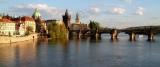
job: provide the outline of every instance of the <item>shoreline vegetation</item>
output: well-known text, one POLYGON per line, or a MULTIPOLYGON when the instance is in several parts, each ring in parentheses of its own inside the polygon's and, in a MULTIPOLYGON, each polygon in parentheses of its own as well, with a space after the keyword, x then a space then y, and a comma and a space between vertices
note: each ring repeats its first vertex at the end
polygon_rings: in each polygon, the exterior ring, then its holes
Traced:
POLYGON ((48 32, 49 38, 53 39, 52 38, 54 39, 55 38, 67 38, 68 36, 68 28, 67 30, 65 26, 62 22, 62 24, 52 23, 48 25, 48 32))

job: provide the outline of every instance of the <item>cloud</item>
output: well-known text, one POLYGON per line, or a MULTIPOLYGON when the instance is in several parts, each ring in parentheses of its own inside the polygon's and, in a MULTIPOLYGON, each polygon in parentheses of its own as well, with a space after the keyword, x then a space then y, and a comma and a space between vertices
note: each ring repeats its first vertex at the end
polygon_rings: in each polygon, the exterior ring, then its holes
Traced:
POLYGON ((125 13, 126 11, 127 10, 121 7, 108 7, 110 8, 103 7, 105 8, 99 7, 91 7, 88 11, 90 15, 103 15, 107 13, 110 14, 114 14, 121 15, 125 13))
POLYGON ((91 7, 89 11, 94 14, 97 14, 101 12, 100 8, 96 7, 91 7))
POLYGON ((46 4, 20 4, 22 5, 17 5, 11 8, 12 13, 19 14, 20 15, 24 15, 22 14, 26 15, 30 15, 33 14, 34 10, 34 9, 38 8, 41 13, 44 19, 45 18, 50 18, 48 19, 55 18, 61 18, 61 15, 65 12, 63 11, 65 10, 61 9, 55 7, 49 6, 46 4))
POLYGON ((136 13, 134 14, 139 15, 144 15, 144 8, 142 7, 138 7, 136 13))
POLYGON ((113 14, 125 14, 123 13, 127 10, 126 9, 118 7, 115 7, 113 8, 109 11, 113 14))

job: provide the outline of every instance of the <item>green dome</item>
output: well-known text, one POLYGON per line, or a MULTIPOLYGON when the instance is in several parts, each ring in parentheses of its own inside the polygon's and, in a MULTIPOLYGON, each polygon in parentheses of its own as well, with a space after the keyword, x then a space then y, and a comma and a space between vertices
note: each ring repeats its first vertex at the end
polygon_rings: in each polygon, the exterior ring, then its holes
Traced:
POLYGON ((38 9, 35 9, 35 12, 33 13, 33 17, 36 19, 40 17, 41 17, 41 15, 38 9))

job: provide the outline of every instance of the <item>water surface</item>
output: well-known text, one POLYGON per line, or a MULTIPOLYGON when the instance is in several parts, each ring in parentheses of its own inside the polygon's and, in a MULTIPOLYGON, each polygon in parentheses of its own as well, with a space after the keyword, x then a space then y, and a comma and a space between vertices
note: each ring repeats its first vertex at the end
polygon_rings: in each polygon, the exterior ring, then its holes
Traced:
POLYGON ((74 39, 70 40, 62 39, 58 39, 48 40, 46 39, 38 41, 34 40, 27 41, 23 42, 8 44, 0 44, 0 67, 159 67, 160 65, 160 37, 156 36, 155 41, 151 42, 146 41, 147 39, 146 37, 142 38, 137 38, 137 41, 134 42, 128 41, 128 36, 120 35, 118 41, 111 41, 109 36, 104 34, 101 40, 80 39, 74 39))

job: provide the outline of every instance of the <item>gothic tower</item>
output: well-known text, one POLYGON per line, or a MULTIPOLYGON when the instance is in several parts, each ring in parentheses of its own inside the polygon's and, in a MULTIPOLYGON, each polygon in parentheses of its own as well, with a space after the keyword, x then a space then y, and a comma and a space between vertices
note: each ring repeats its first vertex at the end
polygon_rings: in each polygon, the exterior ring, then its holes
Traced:
POLYGON ((67 9, 64 16, 63 14, 63 21, 65 25, 66 28, 69 29, 70 22, 71 18, 71 14, 70 16, 67 9))
POLYGON ((80 18, 78 12, 76 15, 76 19, 75 20, 76 24, 80 24, 80 18))

